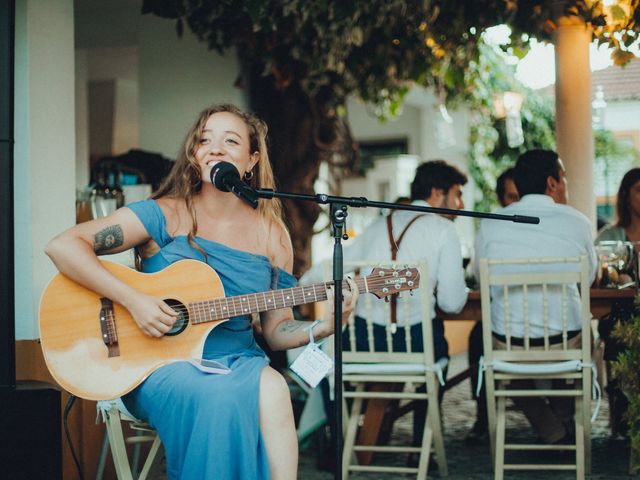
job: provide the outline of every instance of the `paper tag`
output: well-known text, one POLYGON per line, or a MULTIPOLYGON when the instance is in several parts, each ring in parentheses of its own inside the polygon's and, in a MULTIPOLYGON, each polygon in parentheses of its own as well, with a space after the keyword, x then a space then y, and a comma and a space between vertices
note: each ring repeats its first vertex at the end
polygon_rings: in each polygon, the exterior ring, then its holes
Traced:
POLYGON ((304 350, 289 367, 303 380, 311 387, 315 388, 322 379, 332 371, 333 367, 333 360, 320 349, 319 345, 314 343, 308 345, 304 350))

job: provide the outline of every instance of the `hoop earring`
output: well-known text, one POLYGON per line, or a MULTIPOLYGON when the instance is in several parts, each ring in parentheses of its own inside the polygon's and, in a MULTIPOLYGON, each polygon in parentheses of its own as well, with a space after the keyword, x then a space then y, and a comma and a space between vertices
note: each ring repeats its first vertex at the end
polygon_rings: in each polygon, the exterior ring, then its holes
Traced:
POLYGON ((249 181, 253 178, 254 174, 253 170, 248 171, 250 172, 245 172, 243 177, 245 181, 249 181))

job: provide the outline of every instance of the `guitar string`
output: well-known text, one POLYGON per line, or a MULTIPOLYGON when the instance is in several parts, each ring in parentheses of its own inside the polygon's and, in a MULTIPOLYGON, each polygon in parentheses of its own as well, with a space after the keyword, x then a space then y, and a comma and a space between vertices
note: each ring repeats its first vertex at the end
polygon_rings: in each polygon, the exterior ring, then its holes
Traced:
MULTIPOLYGON (((285 308, 288 302, 284 298, 284 291, 290 291, 293 301, 292 305, 296 305, 297 298, 296 293, 302 292, 302 297, 301 299, 304 303, 304 289, 314 288, 314 295, 317 287, 322 287, 326 289, 332 282, 326 282, 304 286, 293 287, 289 289, 284 289, 230 297, 221 297, 217 299, 199 301, 190 303, 194 311, 194 315, 205 318, 204 322, 216 320, 214 318, 210 319, 206 318, 211 311, 206 309, 204 304, 212 302, 215 309, 215 303, 227 303, 232 302, 233 310, 233 314, 229 316, 241 316, 238 313, 238 306, 241 306, 244 299, 252 296, 256 297, 256 306, 258 306, 257 301, 257 295, 261 294, 265 295, 269 294, 274 295, 278 292, 282 292, 283 300, 283 306, 274 309, 285 308), (203 312, 195 311, 196 307, 198 309, 202 308, 203 312), (241 302, 237 306, 236 302, 241 302)), ((359 277, 356 279, 357 283, 363 283, 359 287, 364 287, 364 281, 366 278, 370 292, 376 288, 383 287, 388 285, 389 276, 382 277, 374 275, 364 277, 359 277)), ((181 320, 180 326, 188 322, 189 312, 189 307, 182 304, 178 306, 171 307, 179 313, 181 320)), ((407 290, 414 290, 418 286, 413 286, 410 288, 405 288, 398 291, 397 293, 407 290)), ((419 280, 419 275, 416 275, 414 282, 419 280)), ((221 320, 226 317, 222 317, 221 320)), ((393 294, 394 292, 388 293, 393 294)))
MULTIPOLYGON (((290 302, 284 298, 285 292, 289 291, 290 295, 287 298, 293 297, 293 302, 298 301, 299 293, 303 293, 299 300, 304 301, 304 288, 308 289, 322 287, 326 288, 330 286, 332 282, 326 282, 305 286, 293 287, 289 289, 282 289, 255 293, 230 297, 220 297, 215 299, 205 300, 201 300, 188 304, 198 308, 204 308, 205 304, 210 303, 233 302, 232 308, 236 310, 242 306, 246 298, 255 297, 256 308, 260 309, 256 299, 258 295, 275 295, 279 293, 283 296, 283 306, 290 302)), ((388 285, 388 277, 383 277, 372 276, 367 277, 369 290, 375 290, 380 287, 388 285)), ((410 288, 405 288, 398 291, 399 293, 405 290, 412 290, 418 288, 412 285, 410 288)), ((188 312, 188 308, 181 304, 179 308, 184 312, 188 312)), ((363 283, 365 277, 358 277, 358 283, 363 283)), ((393 294, 396 292, 391 292, 388 294, 393 294)), ((363 288, 364 284, 359 286, 363 288)), ((179 307, 171 307, 175 309, 179 307)))

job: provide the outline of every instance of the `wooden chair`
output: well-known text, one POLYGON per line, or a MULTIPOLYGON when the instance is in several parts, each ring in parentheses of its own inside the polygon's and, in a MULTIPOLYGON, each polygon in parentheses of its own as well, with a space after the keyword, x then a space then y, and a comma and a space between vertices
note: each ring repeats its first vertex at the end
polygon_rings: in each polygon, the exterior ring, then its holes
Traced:
POLYGON ((349 415, 345 415, 346 425, 343 455, 343 479, 348 478, 349 473, 354 471, 388 473, 416 473, 419 479, 426 479, 432 444, 435 448, 440 475, 448 476, 438 399, 439 381, 443 384, 442 369, 446 362, 437 364, 434 360, 430 296, 426 262, 417 262, 412 265, 398 264, 385 264, 369 261, 345 262, 344 272, 357 271, 368 276, 374 267, 411 268, 420 274, 420 287, 411 294, 406 293, 396 301, 398 318, 397 333, 393 333, 395 326, 391 325, 390 303, 381 301, 370 295, 361 295, 359 301, 365 308, 367 338, 365 351, 357 351, 354 314, 349 321, 349 337, 343 348, 343 365, 344 399, 352 401, 349 415), (426 423, 420 447, 406 445, 380 446, 373 442, 357 440, 357 434, 371 425, 378 430, 387 404, 391 401, 409 402, 413 400, 427 400, 428 404, 426 423), (369 452, 408 453, 419 453, 418 467, 398 467, 362 464, 369 462, 357 460, 369 452), (404 325, 402 319, 408 317, 412 308, 419 308, 422 316, 422 330, 424 351, 412 351, 410 325, 404 325), (383 318, 386 324, 386 351, 375 351, 374 344, 372 314, 374 308, 380 309, 381 305, 384 310, 383 318), (405 337, 404 346, 394 351, 393 339, 401 330, 405 337), (426 386, 426 392, 417 391, 420 386, 426 386))
POLYGON ((590 402, 592 391, 591 328, 588 269, 586 256, 574 258, 522 259, 512 260, 480 260, 480 276, 484 353, 484 362, 490 438, 496 479, 502 480, 505 470, 575 470, 577 479, 582 479, 590 469, 590 402), (506 399, 510 397, 572 397, 574 401, 575 444, 571 445, 506 443, 506 399), (527 450, 533 453, 548 450, 562 450, 575 451, 575 461, 570 464, 556 464, 540 462, 542 457, 534 458, 530 464, 512 464, 504 462, 507 450, 527 450), (570 347, 568 329, 568 303, 572 295, 578 295, 581 311, 581 338, 579 346, 570 347), (492 331, 492 303, 498 296, 503 300, 504 338, 503 346, 496 345, 495 335, 492 331), (561 319, 562 331, 559 336, 550 334, 550 318, 561 319), (510 318, 517 309, 521 309, 524 325, 516 326, 510 318), (543 382, 550 385, 551 381, 562 381, 562 388, 539 388, 543 382), (542 311, 542 318, 528 314, 532 304, 542 311), (530 336, 531 328, 544 330, 543 338, 530 336), (520 389, 508 384, 527 380, 530 386, 520 389), (519 338, 512 334, 517 328, 525 333, 519 338), (553 344, 559 338, 561 343, 553 344))
POLYGON ((126 408, 120 398, 119 399, 98 402, 98 410, 106 425, 106 435, 96 475, 97 480, 102 478, 107 454, 107 446, 110 446, 116 473, 118 480, 146 480, 161 447, 160 437, 150 425, 135 418, 126 408), (151 442, 151 446, 143 466, 138 474, 138 468, 139 458, 141 451, 140 445, 145 442, 151 442), (127 452, 127 444, 133 444, 133 461, 131 465, 127 452), (129 425, 127 430, 133 431, 133 435, 126 436, 123 427, 123 422, 129 425))

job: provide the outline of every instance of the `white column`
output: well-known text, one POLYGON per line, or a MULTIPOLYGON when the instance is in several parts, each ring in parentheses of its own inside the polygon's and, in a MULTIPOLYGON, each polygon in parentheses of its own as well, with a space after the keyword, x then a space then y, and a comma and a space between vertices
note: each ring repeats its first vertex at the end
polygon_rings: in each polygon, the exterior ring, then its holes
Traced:
POLYGON ((595 229, 596 210, 593 177, 594 155, 594 142, 592 129, 591 96, 591 74, 589 60, 589 46, 591 39, 591 30, 583 21, 568 17, 560 17, 557 22, 558 26, 554 34, 556 74, 555 93, 557 150, 565 165, 569 182, 569 204, 584 213, 591 220, 595 229))
POLYGON ((73 0, 26 0, 16 2, 15 129, 15 146, 14 150, 15 222, 16 340, 38 338, 38 309, 41 293, 56 270, 43 251, 47 241, 59 232, 75 224, 75 160, 74 105, 74 29, 73 0))

